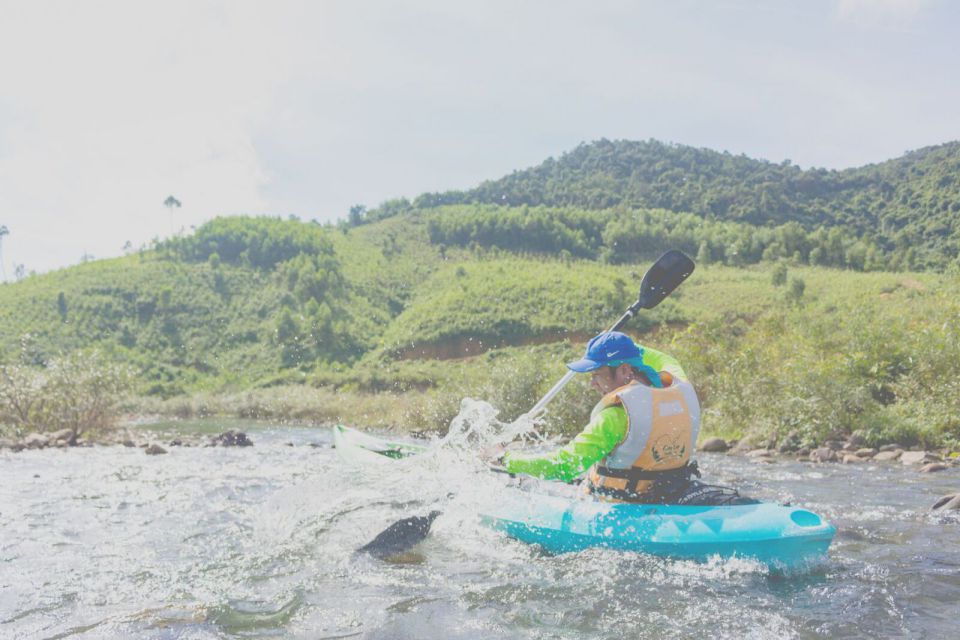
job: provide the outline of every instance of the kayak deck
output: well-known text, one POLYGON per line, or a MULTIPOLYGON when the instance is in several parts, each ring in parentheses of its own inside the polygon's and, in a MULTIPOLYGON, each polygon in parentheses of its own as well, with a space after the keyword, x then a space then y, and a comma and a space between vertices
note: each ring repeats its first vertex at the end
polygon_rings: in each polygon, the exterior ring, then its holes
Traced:
POLYGON ((771 503, 727 506, 693 506, 605 503, 590 499, 572 500, 554 496, 510 490, 501 502, 482 516, 486 524, 526 543, 537 544, 550 553, 565 553, 596 547, 638 552, 680 559, 705 560, 715 556, 751 558, 772 566, 791 568, 817 559, 826 553, 835 532, 834 527, 810 511, 771 503))
MULTIPOLYGON (((793 568, 825 557, 836 529, 816 514, 805 509, 770 503, 724 506, 695 506, 615 503, 598 501, 576 491, 538 491, 534 482, 533 489, 505 487, 496 505, 482 510, 481 519, 484 524, 522 542, 539 545, 548 553, 568 553, 595 547, 638 552, 673 558, 703 561, 715 557, 740 557, 754 559, 772 567, 793 568)), ((407 443, 386 441, 339 425, 333 429, 338 455, 355 464, 389 464, 397 459, 410 457, 426 451, 426 447, 407 443)))

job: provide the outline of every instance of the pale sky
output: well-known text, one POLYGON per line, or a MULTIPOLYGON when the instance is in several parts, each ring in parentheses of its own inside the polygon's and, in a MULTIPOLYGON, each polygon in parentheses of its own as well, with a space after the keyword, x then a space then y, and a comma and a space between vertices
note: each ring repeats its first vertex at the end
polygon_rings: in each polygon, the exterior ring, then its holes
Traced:
POLYGON ((0 1, 0 221, 11 233, 2 239, 2 268, 11 279, 15 263, 40 272, 76 263, 85 252, 99 258, 120 255, 127 240, 135 246, 172 233, 165 198, 172 194, 184 204, 173 215, 178 230, 224 214, 272 214, 324 221, 342 218, 353 203, 372 207, 389 198, 474 186, 600 138, 668 141, 810 166, 841 168, 882 161, 920 147, 960 139, 960 3, 947 0, 647 1, 480 0, 332 1, 0 1))

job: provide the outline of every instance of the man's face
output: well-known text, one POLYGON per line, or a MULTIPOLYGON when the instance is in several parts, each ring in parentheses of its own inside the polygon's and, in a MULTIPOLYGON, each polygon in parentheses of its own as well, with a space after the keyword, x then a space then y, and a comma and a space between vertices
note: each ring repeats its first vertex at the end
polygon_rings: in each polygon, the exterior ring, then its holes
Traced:
POLYGON ((591 378, 591 386, 599 392, 601 396, 605 395, 623 385, 618 382, 618 378, 616 374, 616 369, 604 366, 594 371, 591 378))

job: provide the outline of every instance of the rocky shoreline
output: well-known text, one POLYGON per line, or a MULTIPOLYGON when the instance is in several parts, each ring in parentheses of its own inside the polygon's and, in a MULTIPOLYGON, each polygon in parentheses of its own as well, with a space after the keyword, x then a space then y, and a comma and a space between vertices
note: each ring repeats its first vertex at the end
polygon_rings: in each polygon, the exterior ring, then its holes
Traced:
MULTIPOLYGON (((921 473, 932 473, 960 467, 960 456, 951 450, 929 451, 920 448, 908 449, 896 444, 888 444, 876 448, 866 447, 861 439, 854 435, 845 441, 831 440, 816 448, 782 446, 775 448, 758 448, 746 441, 729 441, 716 437, 706 439, 698 447, 698 451, 741 455, 763 463, 774 464, 779 457, 817 464, 860 464, 876 462, 890 464, 897 464, 914 469, 921 473)), ((931 510, 937 512, 960 511, 960 492, 942 496, 931 506, 931 510)))
MULTIPOLYGON (((919 448, 906 448, 892 443, 875 448, 866 446, 863 440, 855 434, 844 440, 828 440, 822 446, 811 448, 787 444, 776 447, 758 447, 746 440, 727 440, 717 437, 708 438, 700 443, 698 451, 744 456, 760 463, 774 463, 779 459, 789 459, 818 464, 853 464, 876 463, 895 464, 915 469, 920 473, 932 473, 960 467, 960 455, 950 450, 930 451, 919 448)), ((122 429, 100 435, 96 441, 80 439, 70 428, 55 432, 27 434, 18 439, 0 438, 0 450, 8 449, 14 452, 36 449, 105 446, 119 446, 142 449, 146 455, 161 455, 169 453, 168 449, 178 447, 241 447, 254 446, 246 432, 229 430, 213 436, 177 437, 163 443, 142 440, 142 433, 135 433, 129 429, 122 429)), ((946 495, 937 500, 931 508, 935 511, 960 511, 960 492, 946 495)))
POLYGON ((866 446, 863 440, 854 435, 846 440, 828 440, 821 446, 813 448, 784 445, 774 448, 759 448, 745 441, 727 441, 718 437, 707 438, 698 447, 698 451, 726 453, 754 458, 761 462, 773 462, 778 458, 788 458, 815 463, 859 464, 869 462, 879 462, 898 463, 905 466, 917 468, 919 472, 926 473, 942 471, 954 466, 960 466, 960 456, 950 450, 930 451, 920 448, 908 448, 895 444, 888 444, 875 448, 866 446))
MULTIPOLYGON (((143 441, 135 434, 127 429, 113 431, 108 434, 99 434, 96 440, 83 439, 70 429, 64 429, 59 431, 46 433, 38 432, 29 433, 18 439, 8 438, 0 438, 0 450, 8 449, 14 452, 37 449, 104 446, 121 446, 131 448, 142 448, 147 455, 168 454, 167 448, 154 441, 143 441)), ((245 447, 254 444, 245 432, 234 430, 229 430, 213 436, 206 437, 200 436, 184 438, 178 437, 166 442, 166 447, 245 447)))

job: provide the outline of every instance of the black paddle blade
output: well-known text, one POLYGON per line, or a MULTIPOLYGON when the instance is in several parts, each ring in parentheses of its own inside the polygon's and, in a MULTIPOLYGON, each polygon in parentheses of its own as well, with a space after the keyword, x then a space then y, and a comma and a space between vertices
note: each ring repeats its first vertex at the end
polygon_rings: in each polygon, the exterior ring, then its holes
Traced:
POLYGON ((393 524, 378 535, 369 543, 356 550, 356 553, 366 553, 376 558, 384 559, 407 551, 420 542, 428 535, 434 519, 440 515, 440 511, 432 511, 426 516, 416 516, 403 519, 393 524))
POLYGON ((641 308, 652 309, 662 301, 694 271, 695 264, 688 256, 678 250, 670 250, 663 254, 647 271, 642 281, 637 305, 641 308))

